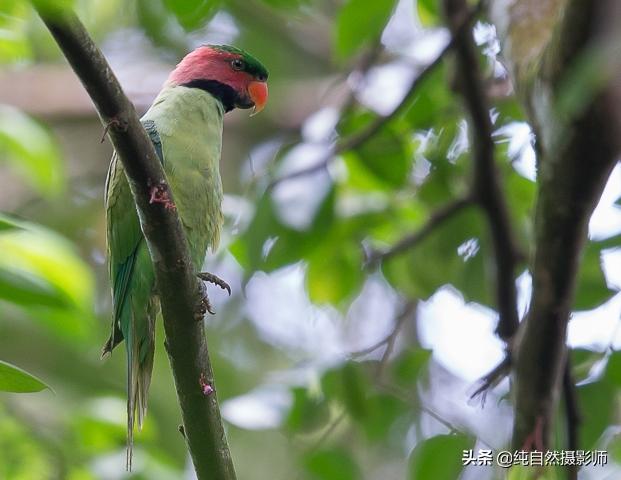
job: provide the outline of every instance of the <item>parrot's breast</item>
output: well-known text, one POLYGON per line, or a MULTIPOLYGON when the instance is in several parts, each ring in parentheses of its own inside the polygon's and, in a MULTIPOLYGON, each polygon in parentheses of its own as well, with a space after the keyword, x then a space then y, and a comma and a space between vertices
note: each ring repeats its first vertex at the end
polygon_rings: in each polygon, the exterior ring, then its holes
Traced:
POLYGON ((164 160, 163 164, 181 220, 185 229, 195 269, 200 270, 206 251, 210 247, 215 250, 219 242, 223 220, 221 205, 223 195, 219 168, 222 140, 223 108, 219 101, 205 91, 178 86, 163 90, 142 120, 154 120, 161 140, 164 160))

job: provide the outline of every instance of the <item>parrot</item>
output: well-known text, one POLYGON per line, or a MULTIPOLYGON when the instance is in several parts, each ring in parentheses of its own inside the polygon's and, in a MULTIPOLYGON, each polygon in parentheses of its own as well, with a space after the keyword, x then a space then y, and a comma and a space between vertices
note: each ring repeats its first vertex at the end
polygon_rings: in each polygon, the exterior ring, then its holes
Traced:
MULTIPOLYGON (((224 114, 236 108, 253 110, 253 115, 264 109, 268 96, 267 81, 269 72, 255 57, 236 47, 225 45, 202 45, 186 55, 171 73, 141 121, 153 144, 164 169, 187 240, 194 270, 199 273, 208 249, 215 250, 218 246, 223 219, 221 208, 223 193, 219 168, 221 152, 224 114)), ((127 359, 127 470, 131 470, 135 422, 141 430, 147 410, 147 398, 152 374, 155 345, 155 319, 160 307, 156 290, 154 270, 127 178, 118 156, 113 153, 105 184, 106 237, 108 264, 112 295, 112 332, 102 351, 102 357, 109 356, 114 348, 124 340, 127 359)), ((213 274, 197 274, 202 278, 229 290, 228 285, 213 274)))

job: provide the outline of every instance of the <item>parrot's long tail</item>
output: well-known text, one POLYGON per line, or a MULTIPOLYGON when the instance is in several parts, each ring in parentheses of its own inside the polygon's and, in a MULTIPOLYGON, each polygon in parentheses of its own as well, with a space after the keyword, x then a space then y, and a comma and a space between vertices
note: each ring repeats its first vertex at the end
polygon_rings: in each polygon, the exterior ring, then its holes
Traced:
POLYGON ((141 430, 147 411, 147 402, 153 367, 154 346, 154 321, 155 315, 147 315, 147 335, 141 338, 136 333, 135 326, 136 322, 132 322, 132 327, 130 338, 126 338, 128 359, 127 386, 127 438, 126 469, 131 472, 133 449, 133 437, 137 414, 138 429, 141 430))

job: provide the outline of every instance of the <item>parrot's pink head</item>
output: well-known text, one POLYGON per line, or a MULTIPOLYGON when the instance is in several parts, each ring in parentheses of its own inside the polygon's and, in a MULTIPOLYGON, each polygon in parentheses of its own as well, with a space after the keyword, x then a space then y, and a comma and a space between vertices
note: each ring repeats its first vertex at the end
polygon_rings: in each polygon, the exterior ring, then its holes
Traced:
POLYGON ((227 112, 235 108, 249 109, 254 108, 256 113, 264 109, 268 96, 267 82, 268 71, 258 60, 242 50, 234 47, 223 45, 204 45, 196 49, 185 56, 168 78, 167 84, 177 86, 202 89, 219 99, 227 112))

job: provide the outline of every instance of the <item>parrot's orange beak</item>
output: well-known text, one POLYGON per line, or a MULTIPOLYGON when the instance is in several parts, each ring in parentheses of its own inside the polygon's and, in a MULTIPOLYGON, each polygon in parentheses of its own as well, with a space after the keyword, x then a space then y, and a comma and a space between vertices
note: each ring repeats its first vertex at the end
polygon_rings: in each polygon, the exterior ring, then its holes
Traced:
POLYGON ((268 98, 268 88, 266 82, 253 81, 248 84, 248 93, 254 105, 253 111, 251 115, 252 116, 257 114, 263 110, 267 102, 268 98))

